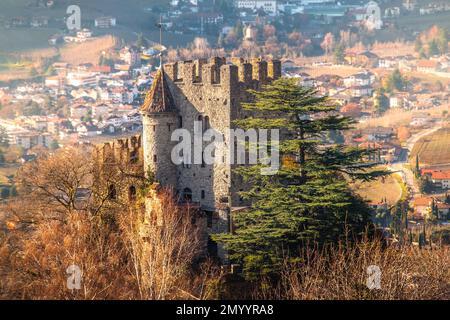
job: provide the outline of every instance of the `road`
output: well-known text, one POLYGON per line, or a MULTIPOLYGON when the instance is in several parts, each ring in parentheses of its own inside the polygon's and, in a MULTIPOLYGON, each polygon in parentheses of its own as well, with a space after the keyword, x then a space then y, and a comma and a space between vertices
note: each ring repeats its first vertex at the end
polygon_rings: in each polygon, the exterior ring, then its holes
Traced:
POLYGON ((433 133, 437 131, 443 127, 443 123, 438 123, 435 127, 428 129, 423 130, 413 135, 407 140, 406 144, 406 148, 403 150, 398 162, 393 163, 387 168, 394 172, 398 172, 401 176, 403 181, 407 186, 409 194, 410 199, 414 199, 420 192, 419 188, 415 182, 414 173, 408 165, 409 163, 408 159, 411 152, 414 146, 414 144, 422 138, 433 133))

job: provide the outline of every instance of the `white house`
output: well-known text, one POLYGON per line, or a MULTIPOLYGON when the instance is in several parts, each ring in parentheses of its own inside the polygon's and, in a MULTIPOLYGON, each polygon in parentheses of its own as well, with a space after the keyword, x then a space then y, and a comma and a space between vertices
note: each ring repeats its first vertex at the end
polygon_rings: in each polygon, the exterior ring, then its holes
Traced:
POLYGON ((110 16, 107 16, 103 17, 99 17, 95 19, 94 23, 95 27, 100 28, 110 28, 116 26, 116 18, 110 16))
POLYGON ((262 9, 265 12, 270 15, 277 15, 278 13, 278 5, 277 0, 236 0, 235 2, 235 6, 239 9, 243 9, 258 10, 262 9))

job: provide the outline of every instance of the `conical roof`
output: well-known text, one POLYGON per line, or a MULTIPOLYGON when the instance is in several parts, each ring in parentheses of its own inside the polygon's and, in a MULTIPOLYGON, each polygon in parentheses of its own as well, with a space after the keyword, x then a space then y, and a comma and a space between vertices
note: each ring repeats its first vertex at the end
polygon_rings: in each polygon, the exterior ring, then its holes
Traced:
POLYGON ((173 98, 170 92, 163 69, 160 69, 157 74, 152 84, 152 86, 147 94, 143 104, 141 107, 142 112, 152 113, 173 112, 175 111, 174 102, 173 98))

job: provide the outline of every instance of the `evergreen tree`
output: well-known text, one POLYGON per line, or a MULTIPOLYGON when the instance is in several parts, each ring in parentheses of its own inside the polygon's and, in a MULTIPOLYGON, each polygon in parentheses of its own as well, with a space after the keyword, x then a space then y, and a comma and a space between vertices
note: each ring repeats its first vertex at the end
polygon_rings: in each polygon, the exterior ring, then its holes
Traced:
POLYGON ((415 52, 420 53, 423 49, 422 41, 421 41, 420 37, 418 37, 415 42, 415 52))
POLYGON ((334 60, 336 64, 340 64, 344 62, 345 60, 345 46, 341 43, 340 43, 336 45, 333 52, 334 60))
POLYGON ((376 112, 380 115, 381 115, 386 112, 389 108, 389 100, 385 93, 383 89, 382 88, 378 90, 377 90, 374 101, 374 105, 376 112))
POLYGON ((330 104, 326 97, 320 97, 314 89, 299 87, 297 79, 279 79, 268 85, 261 91, 250 91, 255 97, 255 102, 243 105, 245 109, 253 112, 254 116, 235 122, 237 126, 244 129, 280 129, 280 140, 279 150, 282 161, 278 172, 273 175, 265 175, 261 172, 262 164, 251 166, 242 166, 236 170, 253 187, 247 192, 243 192, 241 196, 252 200, 251 209, 236 216, 233 221, 236 227, 235 233, 218 235, 213 238, 222 243, 229 252, 231 261, 242 264, 246 276, 251 278, 258 275, 276 273, 287 255, 294 260, 299 254, 299 249, 309 243, 324 244, 340 240, 350 233, 349 238, 363 233, 370 222, 370 210, 364 201, 352 193, 345 178, 368 180, 385 175, 386 171, 374 170, 371 164, 361 161, 368 156, 368 151, 341 145, 330 145, 323 142, 326 135, 330 130, 338 131, 348 129, 353 125, 352 119, 335 115, 336 107, 330 104))
POLYGON ((428 47, 428 55, 431 56, 438 55, 440 52, 437 41, 433 39, 429 44, 428 47))
POLYGON ((421 175, 421 173, 419 161, 419 157, 420 156, 416 155, 416 159, 414 160, 416 160, 415 169, 415 173, 416 177, 420 177, 421 175))
POLYGON ((437 40, 437 46, 440 53, 441 54, 443 55, 448 53, 448 45, 449 39, 447 30, 443 28, 439 28, 439 32, 437 40))
POLYGON ((1 189, 0 195, 2 199, 6 199, 10 197, 10 189, 6 187, 5 187, 1 189))

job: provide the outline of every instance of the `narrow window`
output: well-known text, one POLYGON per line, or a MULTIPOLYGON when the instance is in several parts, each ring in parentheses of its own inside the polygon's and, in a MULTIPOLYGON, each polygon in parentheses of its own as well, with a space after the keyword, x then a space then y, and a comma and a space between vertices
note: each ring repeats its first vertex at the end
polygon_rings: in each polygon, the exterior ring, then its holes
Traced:
POLYGON ((130 186, 129 189, 129 200, 132 201, 136 200, 137 190, 136 192, 136 187, 134 186, 130 186))
POLYGON ((185 188, 183 191, 183 199, 187 202, 191 202, 192 200, 192 190, 188 188, 185 188))
POLYGON ((115 200, 117 197, 116 189, 115 186, 111 184, 110 186, 109 184, 108 191, 108 198, 111 200, 115 200))

